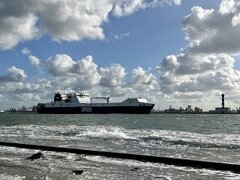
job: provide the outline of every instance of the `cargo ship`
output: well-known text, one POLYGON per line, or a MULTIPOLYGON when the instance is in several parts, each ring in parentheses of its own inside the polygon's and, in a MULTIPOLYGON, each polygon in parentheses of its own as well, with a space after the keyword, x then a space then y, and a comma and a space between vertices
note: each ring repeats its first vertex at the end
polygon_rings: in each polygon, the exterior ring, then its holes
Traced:
POLYGON ((150 103, 148 103, 146 99, 141 97, 137 98, 128 98, 125 100, 121 102, 110 102, 110 97, 92 97, 88 94, 81 92, 62 94, 58 92, 59 93, 56 93, 54 97, 54 101, 53 101, 49 103, 38 103, 37 108, 37 112, 39 113, 54 114, 102 114, 117 113, 140 114, 146 114, 150 113, 154 106, 154 104, 150 103), (105 101, 103 102, 95 102, 93 101, 98 101, 101 99, 105 101))

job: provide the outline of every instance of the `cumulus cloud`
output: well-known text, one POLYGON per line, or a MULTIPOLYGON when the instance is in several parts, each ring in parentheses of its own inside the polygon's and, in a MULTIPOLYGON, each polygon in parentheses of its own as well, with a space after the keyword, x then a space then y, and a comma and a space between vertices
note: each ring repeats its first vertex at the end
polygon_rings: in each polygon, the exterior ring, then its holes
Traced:
POLYGON ((70 87, 72 89, 86 90, 90 90, 99 86, 104 88, 108 88, 107 94, 117 96, 126 92, 126 84, 124 79, 127 74, 125 70, 121 65, 117 64, 113 64, 108 67, 103 67, 99 68, 94 62, 92 56, 88 56, 80 60, 74 60, 69 56, 65 54, 58 54, 52 57, 47 58, 46 60, 41 60, 31 54, 28 57, 31 64, 39 68, 49 74, 49 78, 52 79, 52 84, 56 87, 62 89, 66 89, 70 87))
POLYGON ((57 55, 53 57, 49 57, 46 62, 44 61, 42 61, 42 65, 46 66, 48 72, 54 76, 64 76, 70 73, 72 68, 75 63, 72 59, 72 58, 65 54, 57 54, 57 55))
POLYGON ((134 89, 134 90, 142 92, 146 91, 147 92, 156 91, 160 90, 158 88, 158 84, 157 77, 155 76, 151 73, 144 70, 140 67, 138 67, 132 70, 132 82, 133 80, 132 86, 134 89))
POLYGON ((177 75, 197 74, 202 73, 209 71, 218 70, 224 68, 231 68, 233 67, 235 62, 234 58, 226 54, 213 54, 209 55, 195 54, 183 53, 181 54, 176 56, 174 55, 166 56, 163 60, 162 64, 162 68, 163 76, 168 75, 169 75, 169 73, 177 75))
POLYGON ((100 77, 97 70, 97 66, 93 61, 93 60, 92 56, 88 56, 83 59, 75 61, 69 56, 65 54, 57 54, 56 56, 50 57, 46 60, 41 60, 33 55, 29 55, 28 57, 30 61, 31 64, 39 68, 47 73, 53 77, 53 83, 57 86, 66 88, 70 86, 74 88, 77 88, 81 90, 89 89, 99 84, 100 78, 100 77))
POLYGON ((180 5, 181 0, 154 0, 150 1, 144 0, 122 0, 118 1, 114 0, 103 0, 99 1, 93 0, 86 0, 82 1, 76 0, 39 0, 35 1, 29 0, 20 1, 10 0, 0 0, 0 49, 4 50, 6 49, 10 49, 17 45, 19 42, 31 40, 47 34, 52 37, 53 40, 58 42, 65 41, 79 41, 83 39, 96 39, 103 40, 105 37, 102 25, 110 20, 108 20, 109 15, 120 16, 130 15, 140 9, 144 9, 148 7, 154 7, 164 5, 180 5))
MULTIPOLYGON (((238 26, 240 9, 240 3, 238 3, 233 7, 237 8, 232 13, 224 14, 220 13, 218 10, 214 9, 208 10, 201 7, 193 7, 191 13, 183 19, 182 24, 183 30, 186 34, 188 40, 190 41, 189 46, 185 51, 192 51, 188 53, 204 53, 206 54, 215 53, 238 54, 240 50, 240 43, 239 45, 240 38, 239 34, 240 30, 240 26, 238 26)), ((224 3, 225 1, 221 2, 224 3)))
POLYGON ((22 48, 22 54, 26 55, 30 55, 31 53, 31 52, 28 48, 24 48, 23 50, 22 48))
POLYGON ((34 83, 24 82, 17 82, 9 81, 1 82, 0 91, 0 95, 1 93, 4 94, 25 94, 40 93, 48 91, 53 89, 54 87, 51 81, 49 80, 43 79, 41 79, 34 83))
POLYGON ((0 75, 0 83, 3 82, 20 82, 25 80, 27 76, 24 71, 24 70, 16 68, 17 67, 13 66, 7 69, 7 74, 3 75, 0 75))
POLYGON ((101 1, 85 0, 87 1, 67 0, 61 0, 57 1, 53 0, 45 1, 46 0, 32 1, 28 0, 15 2, 17 1, 11 0, 8 1, 0 0, 0 23, 1 27, 0 34, 0 49, 10 49, 22 41, 30 40, 42 35, 47 34, 51 36, 54 41, 76 41, 84 39, 82 38, 97 39, 104 39, 103 29, 101 27, 102 24, 107 21, 107 17, 111 10, 113 5, 107 0, 101 1))
POLYGON ((24 48, 23 50, 22 48, 22 54, 26 55, 26 57, 27 55, 29 60, 31 64, 32 65, 36 65, 36 66, 40 64, 40 60, 36 57, 32 55, 30 50, 28 48, 24 48))
POLYGON ((222 14, 222 15, 236 12, 237 8, 237 7, 239 4, 239 2, 235 0, 222 0, 222 1, 219 8, 219 13, 222 14))
POLYGON ((115 96, 116 97, 125 95, 127 93, 128 89, 125 79, 125 77, 127 74, 125 68, 118 64, 113 64, 108 67, 102 68, 99 69, 100 80, 99 84, 100 86, 108 88, 108 90, 106 93, 111 96, 115 96))
POLYGON ((240 25, 240 13, 238 14, 237 14, 232 18, 232 22, 233 26, 237 26, 240 25))
MULTIPOLYGON (((30 54, 28 58, 29 58, 31 65, 36 65, 36 66, 40 64, 40 60, 36 57, 30 54)), ((26 53, 26 55, 27 55, 27 54, 26 53)))
POLYGON ((43 92, 52 88, 53 86, 51 81, 46 79, 40 79, 36 82, 35 83, 31 83, 27 82, 27 76, 24 70, 22 69, 16 68, 15 66, 11 66, 13 67, 8 68, 6 74, 0 75, 0 94, 8 95, 12 96, 13 95, 22 94, 26 93, 25 94, 39 93, 43 92))
POLYGON ((14 95, 14 98, 18 100, 19 101, 23 102, 32 101, 38 101, 42 98, 38 97, 40 96, 35 94, 29 93, 21 93, 23 94, 18 94, 14 95))
POLYGON ((205 9, 201 7, 193 7, 190 14, 183 18, 182 23, 182 28, 186 35, 188 42, 187 46, 181 50, 181 52, 177 55, 170 55, 165 57, 162 62, 161 67, 157 67, 160 74, 160 87, 162 92, 173 96, 171 97, 179 98, 180 94, 183 98, 187 94, 191 94, 190 99, 198 98, 196 99, 216 93, 229 92, 235 93, 239 91, 240 71, 234 69, 235 60, 233 55, 238 55, 240 52, 239 38, 240 26, 238 26, 238 20, 240 9, 240 2, 232 0, 228 1, 223 0, 220 5, 219 9, 205 9))
MULTIPOLYGON (((12 16, 1 18, 0 16, 0 26, 1 24, 0 33, 0 47, 2 50, 9 49, 17 45, 19 42, 33 39, 33 38, 37 37, 38 30, 35 26, 35 25, 37 22, 37 17, 31 14, 27 14, 26 16, 20 17, 10 17, 12 16)), ((0 10, 1 12, 1 7, 0 10)))
POLYGON ((88 56, 80 60, 74 60, 69 56, 65 54, 58 54, 45 60, 41 60, 31 54, 28 55, 31 64, 41 69, 41 71, 45 71, 49 79, 51 79, 51 83, 55 89, 74 89, 76 88, 82 90, 92 90, 95 88, 102 87, 102 93, 106 95, 115 96, 119 97, 128 94, 141 94, 144 90, 150 92, 155 91, 155 88, 159 90, 158 85, 157 77, 151 73, 146 71, 139 67, 134 69, 132 72, 132 80, 128 81, 126 79, 127 74, 125 68, 118 64, 111 64, 110 66, 97 68, 99 67, 94 63, 92 56, 88 56), (37 60, 38 63, 33 63, 32 57, 37 60))
POLYGON ((116 1, 116 3, 113 9, 113 14, 116 16, 124 16, 129 15, 141 9, 143 9, 155 7, 167 5, 171 6, 174 5, 179 5, 181 4, 181 0, 149 0, 151 1, 143 0, 123 0, 119 1, 116 1))
POLYGON ((141 8, 143 8, 144 5, 143 4, 144 1, 142 0, 132 0, 134 1, 128 0, 122 0, 124 1, 119 1, 117 2, 115 8, 114 6, 113 14, 117 16, 119 16, 128 15, 133 13, 141 8))
POLYGON ((38 103, 40 99, 40 95, 42 95, 42 98, 45 98, 45 93, 51 91, 55 90, 51 80, 41 79, 36 82, 32 83, 27 82, 27 76, 24 71, 15 67, 9 67, 6 75, 1 75, 0 78, 0 93, 3 98, 4 96, 4 104, 1 106, 4 108, 15 107, 20 106, 20 104, 18 104, 24 101, 24 105, 31 106, 38 103))
POLYGON ((107 87, 114 87, 121 86, 123 83, 124 78, 126 75, 127 74, 125 70, 121 65, 117 64, 112 64, 110 67, 102 68, 99 69, 99 73, 101 77, 100 81, 100 85, 107 87))
POLYGON ((40 15, 40 28, 42 33, 46 33, 51 35, 55 41, 61 41, 63 40, 68 41, 76 41, 80 40, 84 38, 95 39, 104 39, 103 29, 101 27, 102 24, 107 21, 108 14, 109 14, 112 8, 112 4, 105 0, 103 1, 95 1, 91 0, 81 1, 73 0, 69 1, 63 0, 58 1, 45 1, 41 4, 40 15))

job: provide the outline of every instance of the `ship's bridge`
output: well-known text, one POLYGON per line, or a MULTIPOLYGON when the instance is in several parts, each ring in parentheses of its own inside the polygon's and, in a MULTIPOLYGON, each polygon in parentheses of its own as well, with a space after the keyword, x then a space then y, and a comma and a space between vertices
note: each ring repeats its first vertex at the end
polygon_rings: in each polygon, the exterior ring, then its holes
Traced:
POLYGON ((90 103, 91 102, 90 97, 90 95, 85 93, 75 93, 72 99, 73 102, 74 100, 79 102, 82 103, 90 103))

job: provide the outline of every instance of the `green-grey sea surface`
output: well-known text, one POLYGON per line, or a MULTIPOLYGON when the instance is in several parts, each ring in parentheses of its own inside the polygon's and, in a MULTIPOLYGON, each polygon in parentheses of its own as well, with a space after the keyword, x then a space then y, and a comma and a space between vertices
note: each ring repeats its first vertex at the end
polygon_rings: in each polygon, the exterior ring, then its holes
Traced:
MULTIPOLYGON (((118 114, 110 114, 98 115, 94 114, 84 115, 80 114, 76 115, 62 115, 26 113, 0 113, 0 141, 25 143, 55 146, 118 152, 122 152, 139 154, 194 159, 198 160, 240 164, 240 115, 236 114, 221 114, 217 115, 211 114, 154 114, 140 115, 118 114)), ((240 179, 240 174, 236 174, 228 171, 218 171, 203 169, 197 169, 186 167, 171 166, 157 163, 148 163, 126 160, 107 158, 96 156, 79 155, 67 153, 58 153, 43 151, 44 158, 33 161, 27 160, 27 157, 39 151, 33 150, 20 149, 0 146, 0 179, 107 179, 190 179, 240 179), (83 170, 82 175, 75 175, 72 170, 83 170)))

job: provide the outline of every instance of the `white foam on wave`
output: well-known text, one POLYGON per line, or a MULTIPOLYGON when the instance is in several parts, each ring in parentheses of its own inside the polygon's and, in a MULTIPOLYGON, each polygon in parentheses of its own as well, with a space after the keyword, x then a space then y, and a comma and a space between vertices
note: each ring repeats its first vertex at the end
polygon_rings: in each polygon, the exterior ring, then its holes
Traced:
POLYGON ((236 134, 203 134, 190 132, 180 131, 163 130, 153 129, 126 129, 122 127, 112 126, 90 126, 62 125, 56 126, 22 125, 17 126, 0 126, 0 137, 15 137, 25 138, 25 137, 33 139, 60 140, 81 140, 91 138, 101 138, 105 140, 119 139, 126 140, 136 140, 147 145, 151 145, 151 143, 158 142, 158 145, 162 145, 165 143, 170 143, 170 145, 191 146, 191 145, 196 146, 206 145, 207 146, 224 146, 240 148, 240 135, 236 134))
POLYGON ((222 146, 229 146, 227 147, 238 146, 239 146, 240 149, 240 141, 237 141, 240 139, 240 135, 236 134, 203 134, 190 132, 180 131, 160 130, 156 130, 150 129, 148 130, 144 129, 139 132, 139 130, 132 130, 136 132, 130 132, 134 134, 135 134, 136 138, 141 139, 152 141, 160 141, 168 143, 168 142, 173 144, 176 143, 176 145, 198 145, 199 143, 199 146, 205 144, 211 146, 211 145, 222 146))
POLYGON ((108 158, 100 156, 86 156, 85 158, 90 161, 106 163, 111 164, 115 164, 123 166, 142 167, 155 167, 155 168, 159 167, 159 164, 153 163, 143 162, 131 160, 124 160, 113 158, 108 158))
POLYGON ((3 180, 22 180, 26 178, 25 176, 24 176, 10 175, 6 173, 2 174, 0 174, 0 179, 3 180))
POLYGON ((0 146, 0 153, 11 154, 20 155, 18 154, 24 155, 29 154, 33 152, 37 152, 39 150, 35 150, 20 148, 10 147, 4 146, 0 146))
POLYGON ((22 125, 18 126, 0 127, 0 137, 26 137, 34 139, 38 139, 65 140, 79 140, 82 138, 88 138, 119 139, 133 139, 133 137, 129 136, 127 131, 123 128, 110 126, 77 126, 73 125, 65 126, 42 126, 30 125, 24 126, 26 125, 22 125))
MULTIPOLYGON (((232 178, 240 179, 240 175, 238 173, 234 173, 230 171, 226 171, 214 170, 206 169, 202 168, 202 169, 186 167, 176 166, 170 166, 176 170, 181 171, 186 171, 195 173, 201 176, 217 176, 224 177, 224 179, 228 179, 230 180, 232 178)), ((216 179, 218 179, 217 177, 216 179)))
POLYGON ((114 139, 134 139, 134 137, 130 136, 126 129, 118 127, 108 126, 96 126, 92 127, 88 127, 88 129, 82 134, 81 135, 88 137, 104 138, 114 139))

